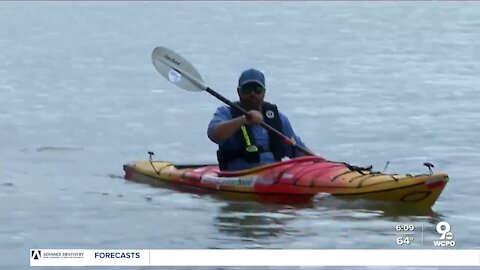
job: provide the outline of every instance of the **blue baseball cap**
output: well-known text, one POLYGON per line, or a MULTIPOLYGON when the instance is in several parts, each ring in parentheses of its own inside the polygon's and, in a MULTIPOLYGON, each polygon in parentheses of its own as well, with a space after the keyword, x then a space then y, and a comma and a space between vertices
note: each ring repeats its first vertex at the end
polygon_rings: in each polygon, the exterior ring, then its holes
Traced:
POLYGON ((251 82, 255 82, 262 86, 264 89, 265 87, 265 78, 264 74, 260 71, 255 69, 248 69, 244 71, 243 71, 239 78, 239 87, 241 87, 246 84, 251 82))

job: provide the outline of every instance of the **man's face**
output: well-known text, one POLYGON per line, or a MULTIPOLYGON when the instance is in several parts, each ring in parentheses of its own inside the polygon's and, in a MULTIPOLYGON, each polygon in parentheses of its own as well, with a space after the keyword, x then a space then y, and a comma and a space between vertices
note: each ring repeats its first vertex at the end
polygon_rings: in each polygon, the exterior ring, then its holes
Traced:
POLYGON ((238 94, 240 99, 240 102, 245 106, 247 110, 259 110, 264 100, 265 94, 265 90, 262 86, 257 83, 253 82, 250 82, 237 89, 238 94))

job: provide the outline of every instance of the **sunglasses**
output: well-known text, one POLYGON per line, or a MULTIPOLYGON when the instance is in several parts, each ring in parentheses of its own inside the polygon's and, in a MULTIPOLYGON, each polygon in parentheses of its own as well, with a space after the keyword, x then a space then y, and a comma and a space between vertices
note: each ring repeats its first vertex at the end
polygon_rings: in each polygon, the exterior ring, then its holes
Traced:
POLYGON ((256 94, 260 94, 264 92, 265 90, 266 89, 257 84, 246 84, 240 88, 240 92, 245 95, 252 93, 252 92, 256 94))

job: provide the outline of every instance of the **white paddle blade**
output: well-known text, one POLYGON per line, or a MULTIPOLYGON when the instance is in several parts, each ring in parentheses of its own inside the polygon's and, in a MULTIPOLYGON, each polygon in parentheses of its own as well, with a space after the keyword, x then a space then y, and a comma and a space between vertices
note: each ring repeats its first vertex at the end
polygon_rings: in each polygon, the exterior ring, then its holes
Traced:
POLYGON ((203 91, 207 89, 207 86, 205 85, 201 76, 192 64, 176 53, 169 49, 162 47, 156 47, 152 53, 152 62, 158 72, 171 83, 179 87, 188 91, 203 91))

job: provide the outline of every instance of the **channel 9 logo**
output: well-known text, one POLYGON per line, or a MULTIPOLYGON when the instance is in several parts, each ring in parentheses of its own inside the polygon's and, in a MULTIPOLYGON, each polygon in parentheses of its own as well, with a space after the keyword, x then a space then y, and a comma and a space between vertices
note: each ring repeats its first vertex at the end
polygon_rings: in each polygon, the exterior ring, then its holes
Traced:
POLYGON ((444 221, 440 222, 436 225, 436 230, 440 235, 439 240, 437 240, 433 241, 434 246, 439 247, 451 247, 455 246, 455 242, 453 239, 454 237, 452 232, 451 231, 451 227, 449 223, 444 221))

